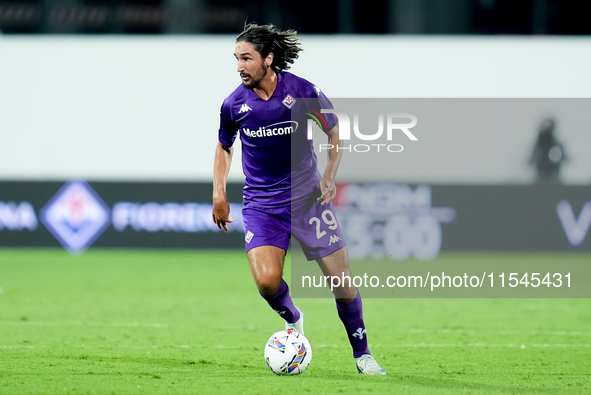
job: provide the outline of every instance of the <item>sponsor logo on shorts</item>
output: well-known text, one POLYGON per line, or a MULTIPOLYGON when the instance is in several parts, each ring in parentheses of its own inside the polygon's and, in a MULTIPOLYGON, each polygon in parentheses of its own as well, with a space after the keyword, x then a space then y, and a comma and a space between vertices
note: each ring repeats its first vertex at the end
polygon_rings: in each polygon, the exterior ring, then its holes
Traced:
POLYGON ((249 244, 252 239, 254 235, 251 231, 248 231, 246 235, 245 240, 249 244))
POLYGON ((342 239, 336 235, 331 235, 330 238, 329 242, 329 246, 333 244, 334 243, 336 243, 342 239))

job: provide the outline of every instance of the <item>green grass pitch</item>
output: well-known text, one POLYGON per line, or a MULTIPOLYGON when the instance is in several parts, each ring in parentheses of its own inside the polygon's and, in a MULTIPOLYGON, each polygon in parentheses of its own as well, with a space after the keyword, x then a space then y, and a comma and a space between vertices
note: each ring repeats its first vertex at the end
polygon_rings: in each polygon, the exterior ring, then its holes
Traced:
MULTIPOLYGON (((358 375, 345 334, 332 299, 296 299, 296 304, 306 312, 306 334, 315 352, 309 370, 299 377, 275 377, 263 363, 263 346, 270 335, 284 326, 280 318, 269 309, 256 290, 243 251, 88 250, 82 257, 72 257, 61 249, 0 249, 0 394, 209 394, 370 393, 455 394, 588 393, 591 389, 591 302, 586 299, 364 299, 365 316, 370 345, 380 364, 389 372, 383 377, 358 375)), ((438 259, 496 261, 501 255, 480 253, 442 254, 438 259)), ((558 255, 528 254, 503 254, 502 259, 556 260, 558 255)), ((573 255, 576 259, 590 260, 591 256, 573 255)), ((560 255, 562 261, 572 256, 560 255)))

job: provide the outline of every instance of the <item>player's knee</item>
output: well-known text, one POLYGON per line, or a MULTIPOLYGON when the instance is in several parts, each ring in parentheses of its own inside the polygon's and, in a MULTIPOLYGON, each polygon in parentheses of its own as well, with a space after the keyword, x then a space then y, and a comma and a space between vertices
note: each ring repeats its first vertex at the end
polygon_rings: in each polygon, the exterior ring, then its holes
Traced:
POLYGON ((256 279, 257 288, 262 294, 267 295, 272 295, 276 293, 281 283, 281 276, 266 275, 256 279))
POLYGON ((338 297, 334 298, 339 302, 344 303, 349 303, 356 299, 354 298, 338 297))
POLYGON ((356 299, 358 292, 357 288, 353 287, 340 287, 338 288, 334 288, 333 291, 336 300, 340 302, 347 303, 348 303, 356 299))

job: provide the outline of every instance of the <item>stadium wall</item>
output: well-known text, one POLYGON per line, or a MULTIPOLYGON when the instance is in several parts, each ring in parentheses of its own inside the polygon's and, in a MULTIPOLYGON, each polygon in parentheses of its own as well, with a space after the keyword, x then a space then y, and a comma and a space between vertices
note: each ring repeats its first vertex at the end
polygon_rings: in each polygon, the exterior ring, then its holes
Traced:
MULTIPOLYGON (((84 36, 5 36, 0 36, 0 131, 2 151, 0 158, 0 180, 47 180, 62 181, 74 178, 101 181, 210 181, 220 103, 239 83, 232 54, 234 43, 233 36, 94 37, 84 36)), ((304 51, 292 71, 316 83, 331 97, 409 97, 582 98, 591 97, 590 50, 591 39, 578 37, 438 37, 387 36, 302 36, 304 51)), ((530 183, 535 171, 526 163, 542 118, 557 115, 549 109, 532 116, 526 129, 514 130, 509 127, 495 131, 495 139, 477 130, 470 138, 498 153, 504 167, 492 161, 477 167, 461 165, 466 158, 477 159, 479 152, 468 148, 454 159, 444 155, 437 147, 421 151, 422 159, 440 166, 392 169, 392 179, 406 183, 479 184, 530 183)), ((563 180, 568 184, 588 184, 591 180, 591 157, 588 153, 591 137, 587 127, 557 116, 557 136, 565 145, 571 161, 563 168, 563 180)), ((232 181, 242 181, 240 166, 236 163, 229 174, 232 181)))

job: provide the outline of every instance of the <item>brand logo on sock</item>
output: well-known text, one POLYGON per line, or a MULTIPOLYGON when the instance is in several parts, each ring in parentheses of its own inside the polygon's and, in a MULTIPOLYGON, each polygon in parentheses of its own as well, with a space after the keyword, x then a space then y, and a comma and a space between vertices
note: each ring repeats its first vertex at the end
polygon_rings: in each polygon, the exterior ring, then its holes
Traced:
POLYGON ((361 340, 363 339, 364 335, 365 333, 366 335, 366 330, 363 328, 359 327, 356 331, 356 332, 352 334, 353 337, 357 337, 361 340))
POLYGON ((251 231, 248 231, 246 235, 245 240, 249 244, 252 239, 254 235, 251 231))
POLYGON ((286 313, 286 311, 272 310, 275 312, 280 315, 282 315, 286 313))

